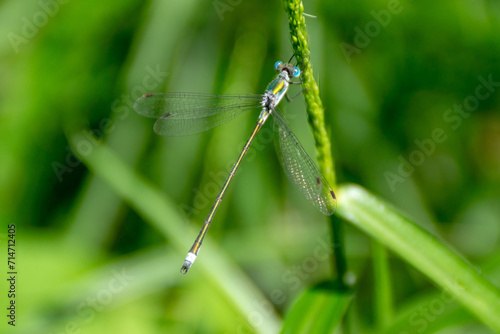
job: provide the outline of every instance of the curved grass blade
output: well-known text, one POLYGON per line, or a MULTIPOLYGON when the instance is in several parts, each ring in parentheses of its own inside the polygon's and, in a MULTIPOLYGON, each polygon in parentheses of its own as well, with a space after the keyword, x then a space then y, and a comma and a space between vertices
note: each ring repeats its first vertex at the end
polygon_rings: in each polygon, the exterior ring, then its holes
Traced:
POLYGON ((284 117, 277 108, 273 111, 274 121, 275 144, 278 157, 289 180, 298 188, 301 193, 317 210, 326 215, 332 215, 336 208, 336 198, 333 190, 293 133, 290 129, 284 117))
POLYGON ((158 118, 154 126, 155 132, 161 135, 176 136, 196 134, 223 124, 231 120, 243 112, 247 110, 261 107, 260 102, 262 99, 262 95, 253 94, 241 95, 215 95, 195 93, 177 92, 166 93, 146 94, 141 97, 135 102, 134 107, 135 111, 141 115, 153 118, 158 118))
POLYGON ((442 241, 420 227, 402 214, 388 203, 376 197, 360 186, 347 184, 340 187, 338 193, 342 204, 336 214, 360 229, 416 268, 446 291, 447 295, 451 295, 481 321, 500 333, 500 290, 460 254, 449 247, 442 241))
MULTIPOLYGON (((76 148, 79 143, 89 139, 80 133, 76 133, 68 139, 73 151, 89 169, 93 173, 107 183, 112 190, 117 193, 124 202, 129 204, 140 215, 168 239, 169 246, 173 247, 178 251, 184 253, 186 244, 192 239, 188 236, 196 231, 189 229, 191 233, 186 233, 185 218, 180 213, 178 208, 164 193, 160 188, 146 181, 140 176, 120 157, 104 144, 95 145, 89 154, 80 155, 76 148)), ((200 261, 201 277, 208 287, 220 294, 230 304, 234 306, 234 312, 239 318, 246 319, 247 315, 255 312, 254 300, 267 300, 260 290, 245 273, 230 258, 223 250, 208 243, 205 247, 204 261, 200 261)), ((265 320, 257 326, 252 321, 250 324, 256 333, 276 333, 282 322, 273 309, 267 311, 265 320)), ((97 142, 97 138, 93 138, 94 142, 97 142)), ((177 274, 177 266, 175 270, 177 274)))

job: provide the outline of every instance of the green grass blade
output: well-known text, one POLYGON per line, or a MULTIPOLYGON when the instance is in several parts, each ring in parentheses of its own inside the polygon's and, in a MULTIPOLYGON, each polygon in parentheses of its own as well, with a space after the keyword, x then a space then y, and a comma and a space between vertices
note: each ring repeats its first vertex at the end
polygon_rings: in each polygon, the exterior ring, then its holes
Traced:
POLYGON ((379 328, 383 329, 391 323, 393 316, 392 293, 392 288, 390 274, 389 261, 388 252, 386 248, 375 241, 372 241, 373 266, 374 276, 374 299, 375 317, 379 328))
POLYGON ((343 284, 337 284, 330 282, 324 282, 307 289, 299 298, 292 307, 285 319, 282 334, 299 333, 332 333, 341 323, 350 303, 353 292, 344 288, 343 284))
MULTIPOLYGON (((158 229, 178 252, 179 256, 179 267, 175 266, 171 269, 179 272, 184 257, 192 242, 192 237, 196 235, 197 231, 185 228, 185 223, 178 208, 166 198, 162 192, 147 182, 134 172, 115 154, 105 146, 96 142, 90 153, 78 156, 92 172, 101 178, 126 202, 132 206, 144 219, 158 229)), ((255 311, 255 301, 266 301, 267 299, 243 272, 226 257, 224 253, 215 249, 208 240, 203 246, 203 251, 201 257, 193 267, 203 272, 208 278, 207 283, 212 284, 238 309, 243 318, 255 311)), ((259 327, 253 328, 260 333, 272 333, 277 331, 280 326, 280 320, 273 310, 266 313, 265 321, 259 327)), ((69 140, 74 152, 78 153, 79 144, 89 140, 82 135, 74 135, 69 140)), ((196 274, 190 271, 190 275, 196 274)))
POLYGON ((427 276, 442 288, 453 294, 459 302, 480 320, 500 333, 500 291, 490 282, 481 275, 475 267, 441 241, 402 215, 390 205, 371 194, 361 187, 356 185, 343 185, 338 192, 339 205, 337 214, 356 226, 408 262, 427 276))

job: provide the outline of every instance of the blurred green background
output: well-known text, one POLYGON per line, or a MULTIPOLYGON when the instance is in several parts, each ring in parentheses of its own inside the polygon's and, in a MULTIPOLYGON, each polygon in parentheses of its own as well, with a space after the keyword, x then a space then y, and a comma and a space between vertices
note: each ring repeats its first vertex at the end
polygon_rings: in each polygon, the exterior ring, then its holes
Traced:
MULTIPOLYGON (((266 125, 246 157, 215 218, 198 260, 186 277, 179 274, 181 263, 260 112, 249 112, 222 127, 195 136, 166 138, 153 133, 153 120, 141 117, 132 110, 133 101, 145 92, 186 91, 209 93, 261 93, 275 75, 274 62, 291 57, 287 18, 279 1, 214 0, 154 1, 9 0, 0 3, 0 159, 2 263, 6 263, 7 224, 16 224, 17 317, 15 330, 6 324, 6 280, 2 278, 2 330, 26 333, 277 333, 283 317, 304 288, 332 276, 327 219, 313 209, 287 181, 274 152, 271 123, 266 125), (108 148, 100 166, 110 174, 128 181, 118 166, 157 191, 155 198, 138 193, 129 198, 74 156, 72 150, 85 157, 97 151, 100 143, 108 148), (161 218, 165 227, 152 223, 151 214, 161 218), (141 200, 150 210, 136 204, 141 200)), ((315 1, 304 1, 305 12, 318 18, 306 17, 311 49, 310 57, 325 107, 339 182, 356 182, 391 202, 424 227, 460 251, 498 285, 500 281, 500 66, 500 4, 496 1, 315 1), (439 142, 432 138, 439 131, 439 142)), ((349 332, 374 332, 372 274, 369 238, 346 225, 347 264, 357 280, 356 293, 348 313, 349 332)), ((402 316, 399 333, 486 333, 490 332, 452 302, 430 311, 430 317, 419 313, 402 316)), ((396 312, 417 304, 427 305, 440 294, 421 274, 394 256, 391 267, 396 312)), ((282 106, 292 128, 313 157, 314 146, 301 97, 282 106)))

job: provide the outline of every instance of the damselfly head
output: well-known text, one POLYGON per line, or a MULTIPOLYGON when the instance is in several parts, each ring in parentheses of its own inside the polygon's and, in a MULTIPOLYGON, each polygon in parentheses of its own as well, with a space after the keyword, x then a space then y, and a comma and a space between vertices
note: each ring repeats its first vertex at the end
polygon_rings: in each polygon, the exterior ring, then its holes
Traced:
POLYGON ((294 67, 292 64, 288 63, 284 63, 281 61, 279 61, 275 63, 275 70, 279 72, 286 70, 289 76, 292 77, 299 77, 301 72, 300 73, 300 69, 298 67, 294 67))

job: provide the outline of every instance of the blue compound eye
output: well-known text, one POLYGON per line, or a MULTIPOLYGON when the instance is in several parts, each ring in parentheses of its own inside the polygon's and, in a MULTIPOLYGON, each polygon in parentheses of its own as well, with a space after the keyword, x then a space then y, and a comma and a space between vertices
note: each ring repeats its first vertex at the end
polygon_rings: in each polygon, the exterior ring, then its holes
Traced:
POLYGON ((293 75, 294 77, 298 77, 300 74, 300 69, 297 67, 296 66, 293 70, 293 75))
POLYGON ((279 61, 278 60, 275 64, 275 70, 277 71, 281 71, 283 68, 283 62, 279 61))

